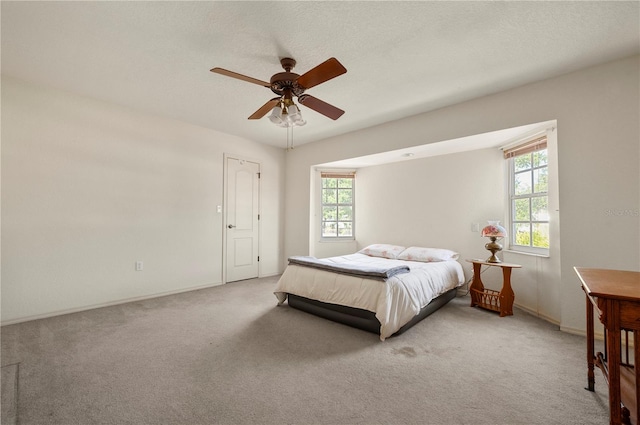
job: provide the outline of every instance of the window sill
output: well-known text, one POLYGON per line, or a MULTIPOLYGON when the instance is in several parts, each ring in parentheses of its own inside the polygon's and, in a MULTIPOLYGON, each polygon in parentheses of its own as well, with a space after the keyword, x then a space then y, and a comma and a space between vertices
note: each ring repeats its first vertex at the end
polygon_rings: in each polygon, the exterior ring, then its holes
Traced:
POLYGON ((355 242, 355 238, 337 238, 335 239, 322 239, 317 242, 319 243, 348 243, 355 242))
POLYGON ((537 257, 544 258, 550 258, 550 254, 535 253, 523 251, 519 251, 507 249, 508 250, 503 250, 501 251, 506 253, 513 254, 517 254, 521 255, 537 257))

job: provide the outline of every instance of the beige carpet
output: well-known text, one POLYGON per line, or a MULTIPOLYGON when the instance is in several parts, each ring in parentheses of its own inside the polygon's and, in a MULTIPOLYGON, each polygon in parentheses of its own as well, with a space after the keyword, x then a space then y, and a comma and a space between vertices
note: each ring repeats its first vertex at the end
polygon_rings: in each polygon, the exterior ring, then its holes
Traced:
POLYGON ((18 364, 14 364, 3 366, 1 369, 0 381, 1 385, 0 399, 1 411, 1 417, 0 424, 5 425, 13 425, 17 424, 17 406, 18 402, 17 398, 18 392, 18 364))
MULTIPOLYGON (((377 336, 282 306, 278 307, 272 293, 276 277, 234 283, 209 289, 3 327, 1 336, 2 366, 20 364, 16 415, 19 425, 36 424, 488 424, 608 424, 608 402, 604 379, 597 373, 595 394, 586 390, 585 338, 559 332, 556 327, 516 309, 513 317, 500 318, 491 312, 468 307, 468 297, 458 298, 405 333, 381 343, 377 336)), ((3 420, 10 407, 2 405, 3 420)))

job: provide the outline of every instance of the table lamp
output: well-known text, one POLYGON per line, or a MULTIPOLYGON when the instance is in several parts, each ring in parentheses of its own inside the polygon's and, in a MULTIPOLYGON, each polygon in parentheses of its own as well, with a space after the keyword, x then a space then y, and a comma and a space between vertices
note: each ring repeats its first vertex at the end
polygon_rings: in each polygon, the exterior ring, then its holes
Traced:
POLYGON ((507 232, 505 228, 499 224, 499 221, 488 221, 489 225, 486 226, 482 229, 481 236, 490 238, 490 243, 485 244, 485 248, 490 251, 492 255, 485 262, 492 263, 499 263, 502 261, 496 256, 496 252, 502 251, 502 245, 496 242, 496 238, 502 238, 507 236, 507 232))

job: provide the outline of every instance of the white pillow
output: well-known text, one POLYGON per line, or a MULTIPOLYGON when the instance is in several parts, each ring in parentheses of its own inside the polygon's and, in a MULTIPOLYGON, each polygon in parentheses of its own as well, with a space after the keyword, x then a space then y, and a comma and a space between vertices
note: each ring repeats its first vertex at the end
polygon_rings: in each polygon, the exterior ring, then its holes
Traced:
POLYGON ((409 247, 397 256, 397 259, 402 260, 425 262, 436 262, 443 261, 456 260, 460 257, 458 253, 447 249, 418 247, 409 247))
POLYGON ((372 244, 362 249, 357 252, 363 254, 375 257, 379 257, 391 259, 396 259, 399 254, 405 250, 405 247, 401 246, 386 244, 372 244))

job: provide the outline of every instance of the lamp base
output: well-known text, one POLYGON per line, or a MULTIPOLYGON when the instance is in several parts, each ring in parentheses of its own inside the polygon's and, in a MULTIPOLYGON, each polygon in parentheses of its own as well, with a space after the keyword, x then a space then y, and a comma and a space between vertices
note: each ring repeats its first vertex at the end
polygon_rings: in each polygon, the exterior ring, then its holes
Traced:
POLYGON ((502 261, 494 254, 493 254, 485 261, 488 263, 501 263, 502 261))
POLYGON ((485 248, 490 251, 492 255, 485 261, 488 263, 499 263, 503 262, 496 256, 496 253, 502 250, 502 245, 496 242, 496 237, 490 237, 491 241, 490 243, 485 244, 485 248))

